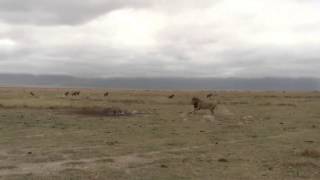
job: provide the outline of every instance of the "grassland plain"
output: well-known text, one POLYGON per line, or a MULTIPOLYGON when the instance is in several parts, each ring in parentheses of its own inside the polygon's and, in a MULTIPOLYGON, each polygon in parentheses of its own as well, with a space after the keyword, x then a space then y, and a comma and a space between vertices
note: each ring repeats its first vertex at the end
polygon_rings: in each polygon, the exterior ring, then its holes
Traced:
POLYGON ((303 179, 320 180, 320 92, 245 92, 219 91, 210 99, 205 98, 208 91, 155 91, 109 90, 109 96, 103 97, 105 90, 99 89, 81 89, 80 96, 64 97, 64 92, 72 89, 18 88, 0 88, 0 179, 11 180, 57 180, 122 180, 126 179, 141 180, 189 180, 193 179, 210 180, 216 179, 221 180, 298 180, 303 179), (218 99, 221 103, 216 110, 215 117, 205 110, 190 114, 193 108, 190 102, 193 95, 211 101, 218 99), (104 108, 116 107, 127 113, 115 116, 104 113, 104 108), (166 98, 172 94, 176 94, 173 99, 166 98), (30 90, 36 95, 31 97, 30 90))

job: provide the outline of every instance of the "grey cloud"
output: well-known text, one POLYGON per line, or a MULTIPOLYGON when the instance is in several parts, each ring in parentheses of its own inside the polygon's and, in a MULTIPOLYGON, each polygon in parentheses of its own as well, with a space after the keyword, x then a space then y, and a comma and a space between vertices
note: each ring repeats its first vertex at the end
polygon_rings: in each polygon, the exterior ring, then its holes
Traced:
POLYGON ((138 7, 145 6, 149 2, 141 0, 94 0, 85 1, 73 0, 7 0, 0 0, 0 20, 4 21, 8 23, 25 24, 51 25, 64 24, 69 25, 80 24, 87 21, 92 19, 98 16, 119 8, 132 7, 138 7))
POLYGON ((11 61, 0 61, 1 71, 8 70, 12 72, 43 74, 47 72, 53 72, 57 74, 66 74, 84 77, 168 77, 172 76, 177 77, 255 77, 302 77, 300 76, 320 77, 317 71, 320 67, 320 62, 315 58, 320 49, 305 50, 301 47, 298 47, 293 50, 286 48, 262 47, 231 48, 214 55, 212 57, 208 56, 207 58, 218 59, 224 59, 218 63, 214 61, 204 64, 194 62, 188 53, 184 54, 178 49, 170 51, 166 49, 159 49, 154 51, 139 53, 132 51, 126 51, 115 49, 111 47, 101 47, 97 46, 93 47, 82 45, 79 46, 58 48, 53 49, 45 47, 36 47, 22 49, 17 53, 8 57, 11 61), (178 57, 183 54, 183 59, 178 57))
POLYGON ((300 45, 295 47, 285 47, 267 46, 247 47, 243 48, 239 47, 236 49, 230 49, 219 53, 217 57, 225 60, 220 65, 222 69, 226 72, 230 71, 230 68, 234 68, 237 70, 233 76, 248 77, 320 77, 320 73, 317 73, 317 69, 320 68, 320 64, 319 60, 320 56, 317 52, 319 52, 320 48, 312 48, 300 45))
POLYGON ((50 25, 77 25, 88 21, 100 15, 122 8, 135 8, 152 7, 156 9, 173 13, 177 13, 183 9, 200 8, 204 8, 214 3, 220 2, 222 0, 201 0, 203 1, 185 0, 162 1, 156 0, 87 0, 83 1, 75 0, 0 0, 0 22, 3 21, 8 23, 23 24, 50 25))
MULTIPOLYGON (((103 14, 119 8, 130 7, 147 7, 152 11, 155 6, 162 6, 157 11, 169 8, 179 10, 178 5, 184 1, 178 1, 172 7, 170 4, 149 6, 151 1, 136 0, 116 1, 100 1, 96 0, 81 2, 74 0, 69 1, 37 0, 0 0, 0 18, 10 24, 29 24, 27 28, 12 25, 7 32, 0 34, 0 38, 8 38, 17 42, 17 48, 9 52, 0 51, 0 72, 32 73, 39 74, 66 74, 84 77, 126 77, 130 76, 159 77, 177 76, 182 77, 275 77, 299 77, 303 76, 320 77, 318 70, 320 66, 320 44, 317 40, 296 42, 279 45, 278 40, 274 39, 273 43, 254 40, 254 34, 262 33, 269 31, 258 25, 252 25, 254 17, 245 18, 239 23, 237 16, 235 22, 226 22, 230 25, 240 23, 238 29, 229 29, 214 21, 205 22, 200 25, 193 21, 185 24, 179 24, 180 18, 170 23, 156 35, 156 47, 134 47, 129 48, 109 43, 108 39, 104 33, 92 40, 90 36, 96 30, 108 32, 108 26, 92 26, 89 32, 85 27, 67 29, 65 34, 62 29, 51 31, 46 28, 54 28, 60 24, 80 24, 103 14), (73 33, 85 34, 89 34, 82 39, 73 43, 68 43, 73 33), (32 25, 52 25, 45 28, 32 25), (105 43, 95 42, 106 38, 105 43), (46 42, 49 38, 53 43, 46 42), (241 27, 247 27, 243 32, 241 27), (55 41, 56 37, 59 42, 55 41)), ((309 27, 303 27, 300 33, 308 33, 311 29, 317 33, 318 27, 316 23, 309 27)), ((163 14, 169 13, 169 18, 174 15, 167 11, 163 14)), ((226 20, 233 20, 229 16, 226 20)), ((292 34, 293 39, 296 34, 292 34)))

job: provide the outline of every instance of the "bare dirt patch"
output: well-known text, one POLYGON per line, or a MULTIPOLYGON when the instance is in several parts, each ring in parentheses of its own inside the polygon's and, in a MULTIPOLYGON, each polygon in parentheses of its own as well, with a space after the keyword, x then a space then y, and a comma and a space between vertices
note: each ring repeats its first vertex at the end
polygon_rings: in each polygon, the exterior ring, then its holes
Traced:
POLYGON ((48 175, 54 173, 66 171, 76 168, 78 170, 82 170, 95 168, 97 164, 101 164, 106 165, 114 169, 123 169, 132 168, 143 164, 147 164, 155 160, 151 158, 146 158, 139 156, 136 154, 128 154, 130 155, 117 156, 110 158, 97 158, 81 159, 76 161, 68 160, 59 161, 42 163, 23 163, 16 166, 0 166, 0 175, 4 176, 11 175, 20 174, 20 175, 29 173, 41 175, 48 175))
POLYGON ((90 116, 130 116, 135 114, 126 110, 122 109, 118 107, 109 107, 107 108, 83 108, 75 110, 73 110, 69 111, 75 114, 85 115, 90 116))
POLYGON ((0 171, 3 170, 8 170, 15 169, 18 167, 14 166, 9 165, 5 166, 0 166, 0 171))

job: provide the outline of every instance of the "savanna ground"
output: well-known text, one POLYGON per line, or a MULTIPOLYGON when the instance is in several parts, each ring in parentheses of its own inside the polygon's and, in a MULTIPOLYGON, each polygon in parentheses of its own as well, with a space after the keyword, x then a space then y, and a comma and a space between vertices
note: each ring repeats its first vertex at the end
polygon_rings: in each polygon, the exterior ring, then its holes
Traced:
POLYGON ((0 179, 17 180, 51 179, 64 180, 114 180, 134 179, 139 180, 187 180, 192 179, 211 180, 215 179, 224 180, 251 180, 266 179, 275 180, 320 179, 320 92, 217 92, 217 96, 209 100, 219 99, 221 103, 216 110, 216 115, 212 116, 206 110, 193 114, 188 114, 194 108, 190 104, 191 98, 195 96, 205 99, 208 92, 201 91, 110 91, 109 97, 103 97, 104 90, 81 89, 80 97, 66 97, 62 94, 69 89, 0 88, 0 179), (109 116, 103 113, 103 108, 117 107, 130 113, 123 116, 109 116), (166 97, 172 93, 177 94, 172 100, 166 97), (34 97, 29 94, 30 90, 34 92, 34 97))

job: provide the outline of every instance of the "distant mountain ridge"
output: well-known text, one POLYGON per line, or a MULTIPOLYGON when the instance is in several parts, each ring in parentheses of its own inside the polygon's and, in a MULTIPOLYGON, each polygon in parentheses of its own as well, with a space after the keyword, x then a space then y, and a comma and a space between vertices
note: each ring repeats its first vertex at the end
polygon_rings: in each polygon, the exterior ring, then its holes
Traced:
POLYGON ((20 74, 12 74, 0 73, 0 86, 30 86, 53 87, 71 87, 102 88, 139 89, 162 90, 282 90, 307 91, 320 90, 320 79, 314 78, 236 78, 175 78, 177 77, 169 78, 83 78, 61 75, 42 75, 20 74))

